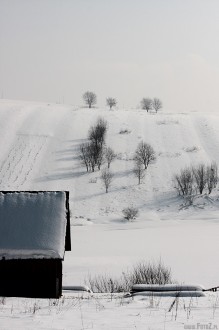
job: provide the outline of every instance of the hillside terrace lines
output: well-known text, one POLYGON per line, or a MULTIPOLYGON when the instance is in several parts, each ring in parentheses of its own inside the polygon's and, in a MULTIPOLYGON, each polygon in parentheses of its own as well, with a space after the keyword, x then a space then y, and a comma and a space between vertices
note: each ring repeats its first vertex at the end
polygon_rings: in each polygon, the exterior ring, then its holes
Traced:
POLYGON ((218 162, 219 160, 219 155, 217 151, 219 150, 219 131, 218 126, 219 122, 218 117, 209 116, 208 118, 204 117, 193 117, 193 120, 195 128, 199 135, 200 142, 203 148, 205 153, 209 159, 210 162, 214 161, 218 162))
POLYGON ((35 165, 40 154, 42 149, 47 141, 48 137, 46 136, 17 135, 17 139, 12 146, 10 151, 0 167, 0 189, 12 189, 21 188, 25 183, 29 177, 35 165))

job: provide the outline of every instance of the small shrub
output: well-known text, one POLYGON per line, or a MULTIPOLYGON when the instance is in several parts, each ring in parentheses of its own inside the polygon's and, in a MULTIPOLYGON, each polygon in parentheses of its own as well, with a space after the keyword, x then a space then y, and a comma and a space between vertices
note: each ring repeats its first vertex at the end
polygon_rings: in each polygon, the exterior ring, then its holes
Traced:
POLYGON ((131 206, 132 207, 128 207, 122 210, 122 212, 124 216, 124 218, 128 220, 128 221, 131 220, 135 219, 138 215, 139 213, 138 209, 131 206))
POLYGON ((157 263, 147 263, 143 261, 133 266, 131 269, 126 271, 121 273, 123 274, 118 278, 114 278, 109 275, 99 275, 92 277, 90 275, 86 281, 86 285, 88 285, 93 292, 106 293, 127 292, 131 290, 132 286, 135 284, 167 284, 173 282, 172 278, 171 269, 163 265, 164 264, 160 261, 157 263))
POLYGON ((132 132, 130 130, 126 129, 121 129, 119 133, 120 134, 129 134, 132 132))
POLYGON ((186 152, 195 152, 199 151, 199 147, 195 146, 190 146, 192 147, 188 147, 184 149, 186 152))

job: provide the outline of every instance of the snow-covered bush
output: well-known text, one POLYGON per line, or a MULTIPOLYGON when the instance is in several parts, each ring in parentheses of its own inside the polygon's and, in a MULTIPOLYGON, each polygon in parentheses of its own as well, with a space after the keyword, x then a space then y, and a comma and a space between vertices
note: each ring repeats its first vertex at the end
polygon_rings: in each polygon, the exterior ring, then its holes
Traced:
POLYGON ((134 206, 129 206, 131 207, 128 207, 122 210, 122 212, 124 216, 124 218, 128 220, 128 221, 131 220, 135 219, 138 215, 139 212, 137 208, 132 207, 134 206))

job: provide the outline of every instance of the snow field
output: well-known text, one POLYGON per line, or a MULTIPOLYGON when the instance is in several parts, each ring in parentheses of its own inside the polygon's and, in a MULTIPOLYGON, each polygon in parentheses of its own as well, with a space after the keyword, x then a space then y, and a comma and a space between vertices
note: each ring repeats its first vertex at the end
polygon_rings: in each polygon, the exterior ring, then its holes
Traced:
MULTIPOLYGON (((219 272, 218 225, 219 197, 217 188, 212 195, 197 196, 192 206, 188 206, 185 200, 179 198, 174 190, 172 180, 173 176, 186 166, 215 161, 219 164, 219 116, 214 113, 160 113, 153 115, 141 110, 130 110, 83 109, 65 105, 45 104, 18 101, 0 100, 0 190, 70 190, 70 198, 72 242, 72 251, 65 254, 63 274, 64 285, 83 285, 87 275, 110 273, 114 276, 119 276, 121 272, 139 261, 156 262, 161 259, 165 265, 171 267, 174 278, 181 283, 202 283, 206 288, 218 285, 219 272), (107 120, 108 126, 106 142, 117 154, 117 158, 111 165, 114 177, 109 193, 105 194, 100 178, 100 172, 87 173, 79 161, 77 151, 80 144, 86 141, 89 128, 100 116, 107 120), (132 158, 138 143, 142 140, 152 145, 157 155, 157 161, 149 166, 143 183, 139 186, 132 172, 133 166, 132 158), (133 222, 124 221, 121 209, 131 205, 139 209, 139 217, 133 222)), ((48 308, 49 302, 40 302, 42 307, 33 313, 34 300, 6 298, 6 304, 0 307, 1 328, 78 329, 88 328, 103 329, 181 329, 185 323, 207 322, 218 323, 218 307, 216 295, 198 299, 187 305, 181 301, 176 322, 173 311, 171 318, 167 311, 174 298, 159 298, 159 306, 150 308, 150 298, 136 297, 133 301, 118 303, 119 299, 101 298, 78 300, 65 295, 62 310, 55 305, 48 308)))
POLYGON ((206 297, 197 298, 173 297, 153 297, 137 296, 130 298, 124 298, 123 294, 112 295, 108 294, 96 294, 92 295, 84 293, 67 293, 59 300, 47 299, 3 298, 0 301, 0 313, 1 329, 54 329, 77 330, 85 329, 106 330, 117 329, 161 330, 165 329, 172 330, 182 329, 188 326, 207 325, 218 326, 219 322, 218 307, 218 296, 215 294, 210 294, 206 297))

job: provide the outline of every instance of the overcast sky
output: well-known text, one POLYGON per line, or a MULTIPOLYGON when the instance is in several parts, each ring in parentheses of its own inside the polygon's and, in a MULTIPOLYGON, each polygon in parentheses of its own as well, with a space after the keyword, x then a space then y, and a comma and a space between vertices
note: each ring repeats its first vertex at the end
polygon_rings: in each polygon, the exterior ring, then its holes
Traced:
POLYGON ((210 110, 219 111, 219 0, 0 0, 0 97, 50 102, 63 101, 70 104, 82 105, 82 95, 84 91, 89 90, 96 92, 99 106, 104 106, 106 96, 116 97, 120 107, 136 107, 143 97, 158 97, 164 102, 164 111, 185 111, 210 110))

